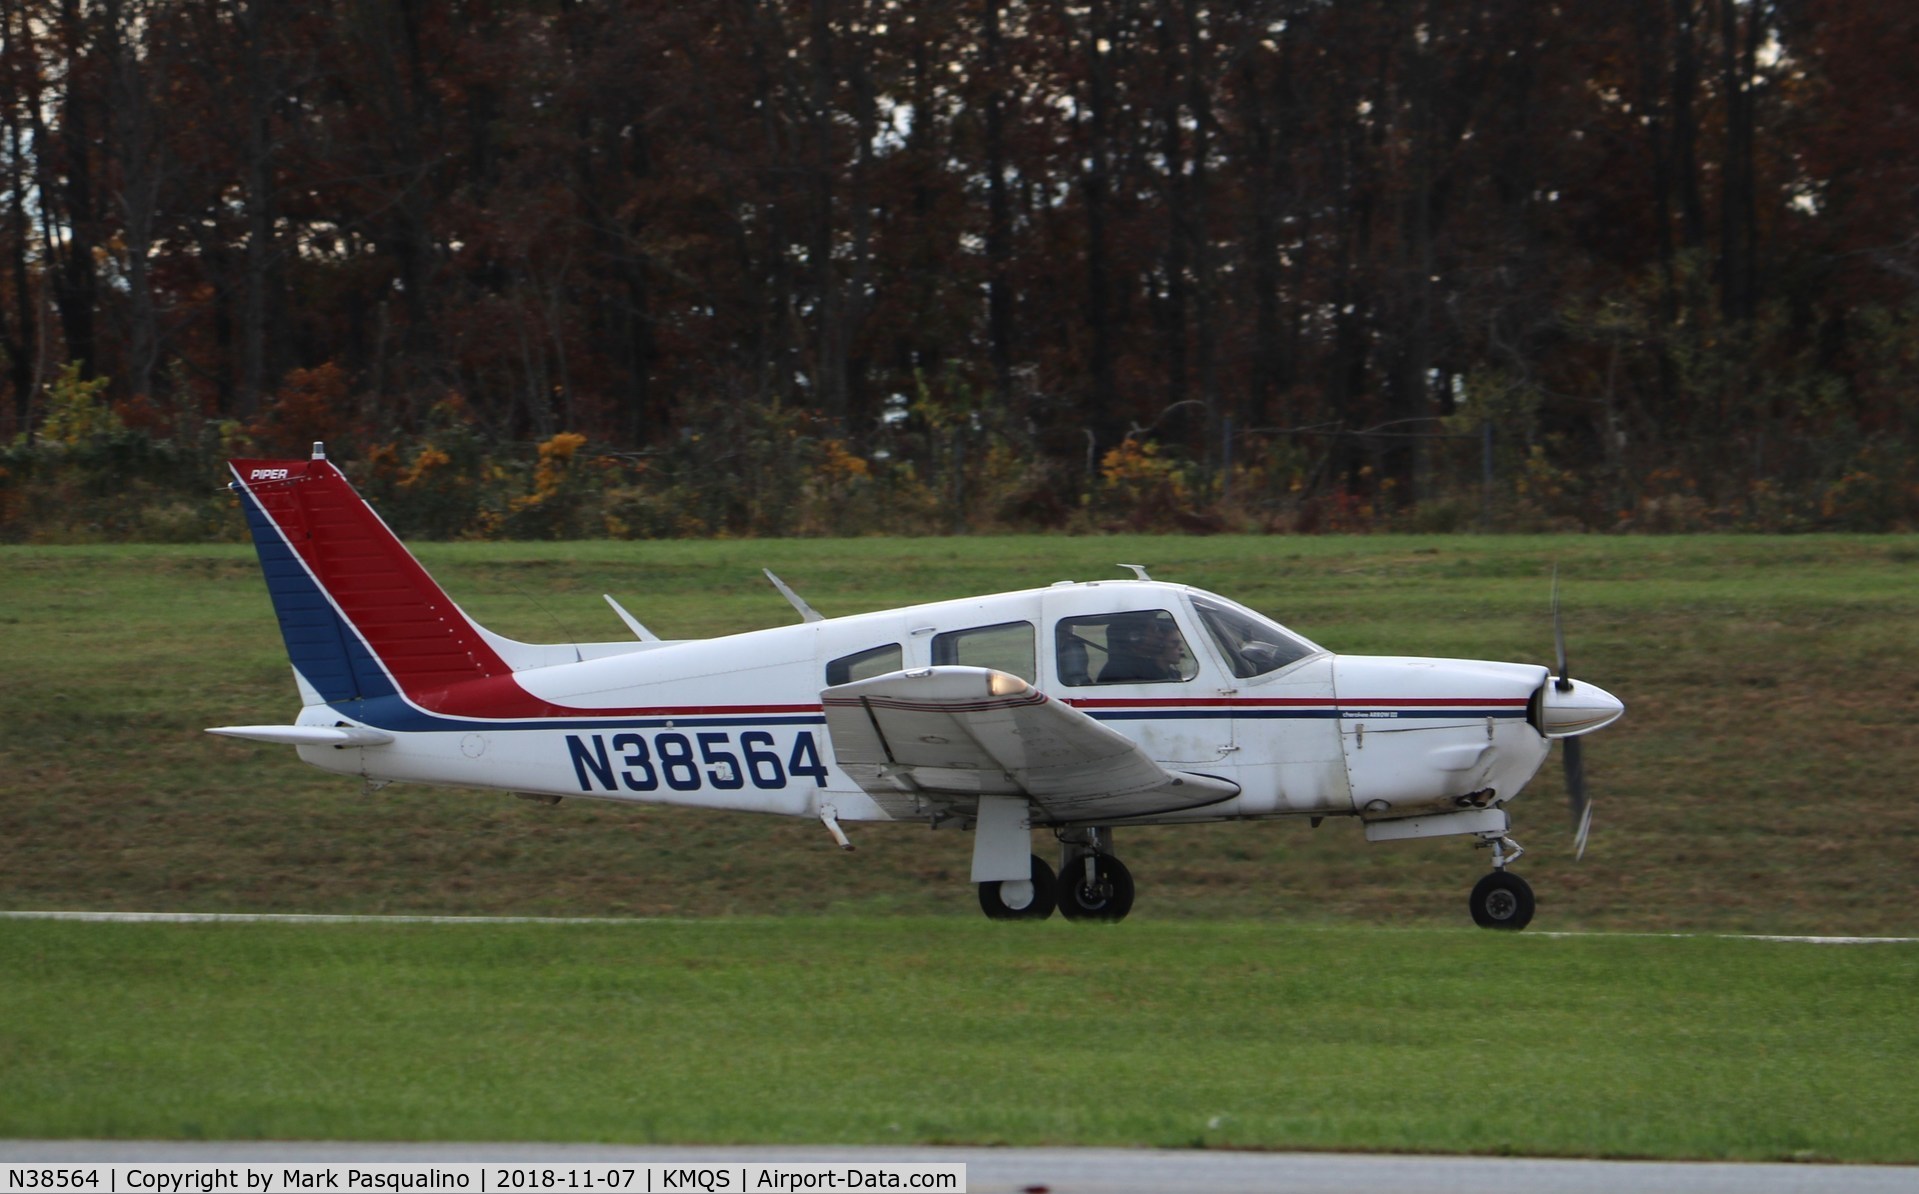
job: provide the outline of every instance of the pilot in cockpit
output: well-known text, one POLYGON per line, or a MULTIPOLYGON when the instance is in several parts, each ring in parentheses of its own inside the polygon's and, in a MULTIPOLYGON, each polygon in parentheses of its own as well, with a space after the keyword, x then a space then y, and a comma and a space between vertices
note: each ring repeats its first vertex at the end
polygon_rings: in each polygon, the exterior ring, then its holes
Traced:
POLYGON ((1182 670, 1183 639, 1170 617, 1142 614, 1109 624, 1110 657, 1101 669, 1098 678, 1098 683, 1179 681, 1186 678, 1182 670))

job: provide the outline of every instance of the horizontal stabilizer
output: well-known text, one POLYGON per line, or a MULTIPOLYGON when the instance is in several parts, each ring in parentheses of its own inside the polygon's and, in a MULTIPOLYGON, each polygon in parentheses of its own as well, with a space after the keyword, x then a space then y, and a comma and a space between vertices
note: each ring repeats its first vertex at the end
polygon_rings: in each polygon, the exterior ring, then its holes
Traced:
POLYGON ((207 728, 206 733, 274 744, 301 746, 365 747, 385 744, 394 741, 393 734, 367 728, 346 726, 335 727, 284 725, 258 725, 254 726, 232 726, 207 728))

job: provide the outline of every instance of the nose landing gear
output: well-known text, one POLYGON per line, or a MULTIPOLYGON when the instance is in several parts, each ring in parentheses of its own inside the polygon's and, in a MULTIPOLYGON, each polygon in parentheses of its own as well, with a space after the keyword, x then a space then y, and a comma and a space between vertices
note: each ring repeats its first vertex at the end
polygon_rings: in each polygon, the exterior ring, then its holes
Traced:
POLYGON ((1469 899, 1469 908, 1476 924, 1484 928, 1511 931, 1523 929, 1532 920, 1535 910, 1535 897, 1529 882, 1504 868, 1526 851, 1505 834, 1484 834, 1480 845, 1492 848, 1494 869, 1476 884, 1469 899))
POLYGON ((1067 919, 1113 922, 1123 919, 1131 909, 1134 897, 1134 883, 1127 868, 1113 855, 1100 853, 1084 855, 1063 870, 1059 878, 1058 909, 1067 919))

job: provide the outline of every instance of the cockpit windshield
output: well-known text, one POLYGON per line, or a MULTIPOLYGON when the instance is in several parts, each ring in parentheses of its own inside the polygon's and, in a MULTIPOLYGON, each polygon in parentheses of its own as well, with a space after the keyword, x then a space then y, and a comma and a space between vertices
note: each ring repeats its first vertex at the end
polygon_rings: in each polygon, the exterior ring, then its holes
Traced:
POLYGON ((1277 671, 1295 662, 1321 652, 1321 648, 1291 633, 1269 619, 1223 599, 1210 596, 1193 596, 1192 604, 1237 678, 1251 678, 1277 671))

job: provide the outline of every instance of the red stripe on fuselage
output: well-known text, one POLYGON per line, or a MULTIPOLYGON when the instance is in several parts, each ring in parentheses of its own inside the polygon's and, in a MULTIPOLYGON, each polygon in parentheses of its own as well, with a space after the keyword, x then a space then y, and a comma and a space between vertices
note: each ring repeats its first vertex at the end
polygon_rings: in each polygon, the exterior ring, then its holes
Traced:
POLYGON ((1274 698, 1218 698, 1121 699, 1117 698, 1067 698, 1066 703, 1076 708, 1089 709, 1192 708, 1406 708, 1483 707, 1522 708, 1528 704, 1528 697, 1457 698, 1344 698, 1322 697, 1274 698))

